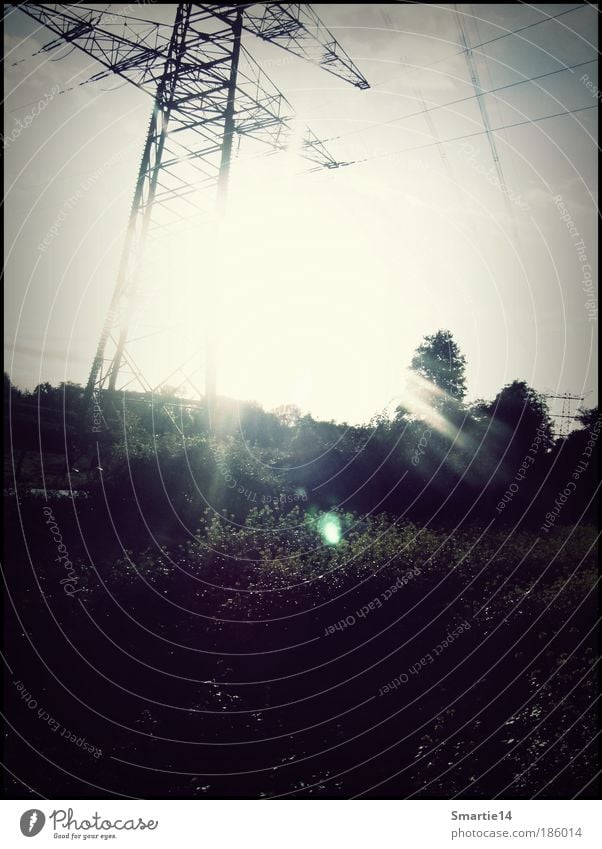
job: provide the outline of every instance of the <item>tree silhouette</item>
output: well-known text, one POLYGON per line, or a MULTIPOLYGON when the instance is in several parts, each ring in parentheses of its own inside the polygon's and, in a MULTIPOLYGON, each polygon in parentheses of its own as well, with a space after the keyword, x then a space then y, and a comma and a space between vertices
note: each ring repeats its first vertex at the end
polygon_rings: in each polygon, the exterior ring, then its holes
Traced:
POLYGON ((414 420, 430 420, 434 412, 437 419, 448 419, 461 410, 466 392, 466 381, 465 374, 466 360, 449 330, 442 329, 431 335, 426 336, 416 350, 411 362, 403 402, 396 410, 398 417, 414 420))
POLYGON ((599 417, 598 406, 591 408, 579 408, 578 412, 575 418, 583 427, 589 430, 593 429, 599 417))
POLYGON ((458 402, 462 402, 466 394, 466 383, 465 374, 466 358, 460 351, 459 347, 449 330, 442 329, 429 336, 425 336, 423 341, 416 350, 411 365, 412 370, 429 382, 433 383, 447 396, 454 399, 458 402))
POLYGON ((537 444, 544 450, 550 448, 554 442, 551 420, 547 403, 544 396, 531 387, 524 381, 515 380, 502 389, 487 409, 494 431, 500 434, 504 440, 512 443, 519 451, 527 450, 536 434, 541 434, 541 442, 537 444))

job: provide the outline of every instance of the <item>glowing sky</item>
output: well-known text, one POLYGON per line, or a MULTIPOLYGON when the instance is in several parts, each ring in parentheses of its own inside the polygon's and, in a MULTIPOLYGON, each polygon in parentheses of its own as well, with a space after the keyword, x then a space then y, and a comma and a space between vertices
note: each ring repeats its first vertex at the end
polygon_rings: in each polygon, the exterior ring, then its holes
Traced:
MULTIPOLYGON (((198 325, 198 340, 186 336, 186 344, 201 347, 208 302, 218 334, 219 392, 232 397, 259 400, 267 409, 289 401, 321 418, 365 422, 400 393, 403 372, 422 336, 449 327, 467 357, 469 397, 492 397, 504 384, 521 377, 540 390, 582 393, 595 388, 595 333, 583 267, 587 265, 596 281, 596 173, 595 108, 539 122, 539 117, 596 105, 596 7, 565 4, 460 6, 471 44, 497 39, 473 53, 484 90, 507 87, 484 98, 492 127, 510 127, 495 134, 501 166, 511 195, 511 215, 495 180, 495 168, 458 36, 452 5, 318 5, 317 10, 373 86, 363 92, 249 35, 244 42, 312 128, 339 159, 356 163, 336 171, 298 175, 306 167, 289 155, 240 164, 232 174, 228 224, 216 255, 203 225, 175 256, 162 246, 153 253, 158 312, 178 322, 178 304, 198 325), (569 13, 504 39, 497 36, 572 8, 569 13), (580 67, 521 85, 511 84, 576 64, 580 67), (402 119, 418 111, 465 98, 463 103, 402 119), (177 282, 186 287, 186 301, 175 296, 177 282), (473 136, 437 147, 436 140, 469 136, 473 136), (568 210, 574 231, 561 217, 568 210)), ((112 81, 76 86, 97 68, 77 51, 31 57, 49 37, 19 11, 6 17, 6 242, 7 259, 5 367, 18 385, 32 387, 44 380, 85 382, 112 290, 150 108, 150 99, 132 87, 112 81), (53 98, 26 128, 14 131, 53 86, 72 89, 53 98), (61 226, 42 252, 37 248, 58 220, 61 226)), ((128 12, 168 20, 174 7, 130 5, 128 12)), ((148 371, 164 369, 170 354, 155 346, 148 354, 148 371)))

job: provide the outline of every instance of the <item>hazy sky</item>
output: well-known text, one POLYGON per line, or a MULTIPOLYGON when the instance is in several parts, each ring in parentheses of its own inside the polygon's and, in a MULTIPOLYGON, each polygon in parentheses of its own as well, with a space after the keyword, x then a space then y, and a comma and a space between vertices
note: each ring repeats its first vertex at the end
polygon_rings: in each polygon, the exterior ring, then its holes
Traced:
MULTIPOLYGON (((490 43, 472 53, 483 90, 507 87, 484 98, 493 133, 510 200, 504 202, 482 116, 475 99, 452 5, 316 5, 317 10, 373 86, 363 92, 247 34, 243 41, 319 137, 328 138, 333 155, 356 163, 334 171, 307 174, 301 160, 282 155, 241 163, 232 173, 228 227, 218 252, 205 218, 176 245, 164 240, 152 247, 153 310, 173 322, 175 342, 149 347, 144 368, 159 380, 167 376, 177 344, 201 361, 208 303, 213 301, 219 335, 218 388, 223 395, 260 401, 267 409, 290 401, 319 417, 364 422, 399 394, 403 372, 422 336, 449 327, 467 357, 470 398, 490 398, 506 383, 521 377, 542 391, 586 393, 595 388, 596 329, 587 274, 596 282, 597 225, 595 108, 539 121, 544 116, 597 105, 597 7, 566 5, 460 5, 470 44, 490 43), (463 98, 464 102, 403 118, 463 98), (532 28, 528 24, 574 9, 532 28)), ((77 50, 31 56, 51 37, 19 11, 10 11, 6 19, 5 145, 6 193, 6 368, 18 385, 32 387, 44 380, 85 382, 114 283, 151 104, 144 94, 113 79, 78 87, 98 66, 77 50), (48 94, 48 104, 30 121, 33 105, 48 94), (70 90, 53 97, 53 87, 70 90)), ((130 4, 129 12, 168 21, 174 7, 130 4)))

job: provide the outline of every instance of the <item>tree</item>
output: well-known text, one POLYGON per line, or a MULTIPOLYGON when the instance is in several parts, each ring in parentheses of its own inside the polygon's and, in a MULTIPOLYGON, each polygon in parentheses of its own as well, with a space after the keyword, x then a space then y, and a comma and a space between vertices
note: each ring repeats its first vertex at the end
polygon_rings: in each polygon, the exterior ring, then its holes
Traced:
POLYGON ((439 330, 435 334, 425 337, 416 350, 407 373, 406 384, 403 391, 403 401, 396 411, 398 419, 428 421, 441 429, 444 420, 449 423, 461 410, 466 391, 466 383, 465 374, 466 360, 449 330, 439 330))
POLYGON ((287 427, 294 427, 298 425, 302 415, 300 408, 296 405, 292 404, 285 404, 276 408, 271 412, 287 427))
POLYGON ((4 400, 6 405, 11 399, 16 400, 20 398, 22 394, 18 388, 11 382, 10 377, 7 372, 4 372, 4 400))
POLYGON ((487 409, 494 432, 500 433, 503 440, 511 443, 524 453, 528 450, 533 439, 537 436, 542 436, 537 444, 540 449, 546 450, 552 446, 554 440, 551 420, 547 403, 545 397, 523 381, 516 380, 502 389, 487 409))
POLYGON ((593 430, 594 427, 599 417, 598 406, 589 409, 581 407, 575 417, 578 422, 587 430, 593 430))
POLYGON ((443 329, 430 336, 426 336, 417 349, 411 363, 411 369, 422 378, 434 384, 443 394, 442 399, 450 398, 461 404, 466 394, 466 383, 465 374, 466 358, 461 352, 451 332, 443 329))
POLYGON ((546 497, 541 501, 542 522, 546 513, 557 506, 554 502, 558 492, 564 490, 570 483, 571 495, 563 505, 562 510, 558 517, 558 524, 597 524, 597 500, 595 496, 599 482, 599 445, 598 435, 600 426, 598 408, 588 409, 580 408, 576 418, 584 427, 574 429, 563 438, 558 439, 550 455, 551 472, 546 497))
POLYGON ((33 395, 38 397, 41 401, 43 399, 47 401, 55 396, 56 390, 49 382, 45 382, 36 386, 33 391, 33 395))

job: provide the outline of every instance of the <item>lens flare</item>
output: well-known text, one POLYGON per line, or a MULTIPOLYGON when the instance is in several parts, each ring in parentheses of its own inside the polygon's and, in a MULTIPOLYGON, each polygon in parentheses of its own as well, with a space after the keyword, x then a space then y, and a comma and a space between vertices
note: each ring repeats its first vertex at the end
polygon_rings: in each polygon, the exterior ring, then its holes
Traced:
POLYGON ((318 530, 324 542, 328 545, 335 545, 340 542, 342 535, 341 524, 339 519, 336 515, 328 513, 322 516, 318 522, 318 530))

